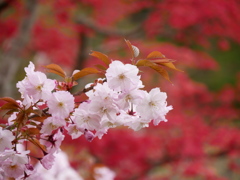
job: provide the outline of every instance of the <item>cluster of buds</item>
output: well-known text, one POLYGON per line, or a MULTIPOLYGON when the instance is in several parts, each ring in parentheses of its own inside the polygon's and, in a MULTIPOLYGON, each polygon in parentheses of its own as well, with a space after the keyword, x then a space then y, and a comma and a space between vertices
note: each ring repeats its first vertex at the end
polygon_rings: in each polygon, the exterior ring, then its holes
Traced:
POLYGON ((32 62, 25 68, 26 76, 23 80, 17 83, 17 87, 21 95, 22 100, 15 100, 8 97, 0 98, 6 102, 1 108, 9 115, 8 122, 0 127, 0 178, 11 177, 17 179, 31 179, 36 172, 31 162, 32 157, 37 159, 45 169, 50 169, 53 165, 56 153, 60 151, 60 147, 66 132, 74 139, 78 138, 83 135, 87 141, 91 141, 95 138, 101 139, 104 134, 106 134, 109 128, 114 128, 118 126, 126 126, 136 131, 149 126, 150 121, 157 125, 162 121, 167 121, 165 116, 173 106, 168 106, 166 100, 167 96, 165 92, 161 92, 159 88, 155 88, 148 92, 143 90, 144 86, 141 80, 138 67, 145 66, 152 68, 169 80, 167 72, 162 66, 168 67, 177 70, 170 59, 165 58, 160 52, 155 51, 149 54, 147 58, 136 61, 135 59, 139 53, 138 48, 126 41, 132 53, 131 64, 125 64, 117 60, 111 60, 105 55, 99 52, 94 51, 90 54, 96 57, 104 62, 106 66, 99 65, 98 68, 85 68, 80 71, 75 71, 70 78, 66 74, 61 67, 55 64, 50 64, 45 67, 49 72, 54 73, 62 77, 64 81, 53 80, 47 78, 46 74, 35 70, 35 66, 32 62), (97 79, 94 83, 86 85, 84 89, 75 94, 70 93, 71 88, 77 84, 76 80, 89 74, 95 74, 100 73, 106 76, 102 79, 97 79), (40 152, 37 157, 32 155, 28 143, 33 144, 40 152), (75 97, 83 93, 86 93, 87 99, 82 102, 76 102, 75 97), (17 148, 22 144, 25 148, 17 148))

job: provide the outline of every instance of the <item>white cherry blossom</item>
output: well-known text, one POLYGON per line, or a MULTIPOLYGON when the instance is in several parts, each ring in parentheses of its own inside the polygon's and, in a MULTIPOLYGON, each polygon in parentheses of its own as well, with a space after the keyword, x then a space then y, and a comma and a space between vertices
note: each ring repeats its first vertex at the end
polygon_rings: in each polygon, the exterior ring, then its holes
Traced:
POLYGON ((41 99, 46 100, 51 93, 51 92, 55 87, 55 81, 47 78, 47 76, 43 73, 38 71, 34 71, 35 68, 32 62, 30 62, 29 66, 26 68, 25 69, 27 75, 23 80, 18 82, 17 84, 17 88, 19 88, 19 91, 24 99, 27 98, 30 100, 31 99, 33 103, 34 103, 41 99))
POLYGON ((9 149, 13 147, 12 144, 12 142, 15 138, 11 131, 7 130, 3 130, 1 126, 0 128, 0 152, 4 151, 6 148, 10 148, 9 149))
POLYGON ((134 89, 143 87, 142 83, 138 74, 139 73, 139 69, 135 66, 130 64, 124 64, 120 61, 116 61, 118 60, 112 62, 106 72, 106 76, 109 87, 117 91, 124 91, 128 92, 134 89))
POLYGON ((47 100, 47 104, 49 108, 49 113, 50 113, 54 116, 62 118, 66 118, 70 115, 68 114, 73 111, 74 105, 74 99, 73 95, 66 91, 59 91, 52 93, 51 97, 47 100))
POLYGON ((142 118, 145 119, 152 119, 154 124, 154 125, 158 125, 160 121, 165 121, 166 123, 167 119, 166 120, 165 116, 172 108, 172 106, 167 106, 167 104, 166 100, 167 96, 165 92, 161 92, 159 88, 153 88, 148 94, 145 90, 145 96, 141 103, 138 104, 136 108, 137 112, 139 112, 140 113, 142 118))

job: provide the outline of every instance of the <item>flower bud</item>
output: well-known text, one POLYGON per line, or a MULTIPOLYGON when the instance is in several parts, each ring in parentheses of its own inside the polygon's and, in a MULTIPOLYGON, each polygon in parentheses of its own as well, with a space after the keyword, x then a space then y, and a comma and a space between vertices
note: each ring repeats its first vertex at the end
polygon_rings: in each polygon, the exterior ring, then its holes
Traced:
POLYGON ((92 132, 87 130, 86 128, 84 131, 84 135, 87 141, 91 142, 95 137, 95 136, 92 132))

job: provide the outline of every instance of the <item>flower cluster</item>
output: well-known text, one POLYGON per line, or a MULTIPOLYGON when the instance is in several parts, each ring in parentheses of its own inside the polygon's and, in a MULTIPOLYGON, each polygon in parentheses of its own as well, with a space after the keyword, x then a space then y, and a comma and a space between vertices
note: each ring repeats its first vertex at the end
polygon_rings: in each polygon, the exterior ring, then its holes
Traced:
MULTIPOLYGON (((82 102, 76 102, 74 94, 70 93, 70 89, 76 84, 75 80, 85 75, 100 72, 95 69, 87 68, 80 71, 75 71, 71 77, 66 77, 65 73, 59 66, 55 65, 47 66, 49 71, 64 77, 64 82, 48 79, 44 73, 35 70, 34 64, 30 62, 29 66, 25 68, 26 76, 23 80, 17 83, 17 87, 21 93, 22 101, 16 101, 10 98, 1 98, 8 103, 2 105, 1 110, 8 110, 7 114, 12 114, 8 119, 8 123, 0 128, 0 178, 30 179, 34 177, 35 171, 30 159, 35 158, 47 170, 51 169, 55 160, 56 153, 60 152, 60 147, 66 132, 74 139, 83 135, 87 141, 91 141, 97 136, 100 140, 104 134, 106 134, 109 128, 114 128, 118 126, 126 126, 136 131, 149 126, 150 121, 157 125, 162 121, 167 121, 165 116, 172 107, 167 105, 166 100, 167 96, 165 92, 161 92, 159 88, 155 88, 148 92, 142 89, 144 86, 141 80, 138 67, 144 64, 150 67, 157 68, 150 60, 134 64, 125 64, 118 60, 112 61, 107 59, 101 54, 95 52, 95 56, 101 57, 108 66, 104 72, 105 78, 101 79, 97 79, 94 83, 86 85, 83 91, 88 98, 82 102), (32 155, 28 146, 28 142, 37 147, 41 152, 38 157, 32 155), (19 148, 19 145, 24 145, 25 149, 19 148)), ((136 57, 138 53, 135 46, 131 46, 135 48, 134 56, 136 57)))

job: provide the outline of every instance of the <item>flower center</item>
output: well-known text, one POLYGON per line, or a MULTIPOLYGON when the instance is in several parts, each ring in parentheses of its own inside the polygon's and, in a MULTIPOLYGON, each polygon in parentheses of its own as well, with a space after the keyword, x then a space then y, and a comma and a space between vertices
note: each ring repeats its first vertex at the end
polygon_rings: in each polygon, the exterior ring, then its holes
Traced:
POLYGON ((124 74, 121 74, 118 76, 120 80, 124 80, 126 78, 124 74))
POLYGON ((37 87, 36 85, 36 90, 37 90, 41 91, 43 86, 44 85, 38 85, 37 87))
POLYGON ((149 106, 156 106, 156 104, 152 101, 150 101, 149 104, 149 106))
POLYGON ((59 102, 58 105, 59 107, 63 107, 64 105, 64 103, 63 102, 59 102))

